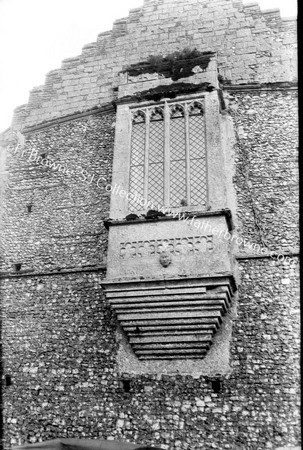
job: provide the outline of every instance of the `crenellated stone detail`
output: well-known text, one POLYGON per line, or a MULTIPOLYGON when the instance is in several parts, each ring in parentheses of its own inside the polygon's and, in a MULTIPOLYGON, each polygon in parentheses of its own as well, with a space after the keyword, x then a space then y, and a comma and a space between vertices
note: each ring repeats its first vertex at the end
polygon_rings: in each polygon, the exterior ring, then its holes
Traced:
POLYGON ((274 30, 277 34, 281 29, 283 25, 283 24, 279 9, 268 9, 270 10, 266 10, 262 11, 262 14, 265 20, 267 26, 274 30))
POLYGON ((123 36, 128 33, 127 32, 128 18, 124 18, 117 20, 114 22, 112 32, 115 37, 119 37, 123 36))
POLYGON ((35 87, 30 91, 30 95, 28 103, 28 107, 39 107, 43 99, 43 94, 45 86, 44 85, 40 85, 40 86, 35 87))

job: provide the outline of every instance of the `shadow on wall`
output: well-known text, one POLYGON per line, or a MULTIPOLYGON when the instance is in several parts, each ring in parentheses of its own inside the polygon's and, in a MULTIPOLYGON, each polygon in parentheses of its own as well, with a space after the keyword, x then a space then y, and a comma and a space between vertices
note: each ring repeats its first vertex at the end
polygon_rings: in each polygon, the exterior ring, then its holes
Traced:
POLYGON ((51 440, 30 444, 26 444, 19 446, 13 448, 13 450, 164 450, 159 447, 147 446, 139 444, 134 444, 126 442, 115 441, 109 440, 89 439, 77 438, 59 438, 57 439, 51 440))
MULTIPOLYGON (((3 368, 2 347, 2 311, 1 294, 0 297, 0 310, 1 314, 0 323, 0 378, 1 382, 0 391, 0 450, 3 450, 3 395, 4 383, 3 368)), ((2 257, 1 259, 0 257, 0 263, 1 261, 2 257)))
MULTIPOLYGON (((0 378, 1 382, 0 391, 0 450, 4 449, 3 448, 3 404, 2 397, 3 399, 4 380, 3 369, 2 346, 2 311, 1 292, 0 295, 0 315, 1 313, 0 320, 0 378)), ((1 221, 1 217, 2 213, 1 208, 3 204, 3 193, 4 179, 3 175, 5 171, 5 162, 6 154, 4 146, 1 145, 1 139, 0 141, 0 223, 1 221)), ((3 265, 3 258, 0 256, 0 272, 3 265)), ((0 244, 0 255, 3 254, 3 250, 0 244)), ((0 280, 0 288, 1 286, 1 278, 0 280)))

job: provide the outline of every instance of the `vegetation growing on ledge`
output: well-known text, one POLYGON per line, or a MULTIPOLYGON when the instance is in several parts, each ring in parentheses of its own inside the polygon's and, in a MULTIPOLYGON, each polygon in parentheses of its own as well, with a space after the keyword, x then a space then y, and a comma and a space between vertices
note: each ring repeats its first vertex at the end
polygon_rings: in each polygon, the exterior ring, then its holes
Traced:
POLYGON ((123 72, 127 72, 131 76, 137 76, 144 73, 158 73, 165 76, 166 78, 170 77, 173 81, 190 76, 194 75, 193 68, 197 66, 200 66, 202 70, 206 70, 211 58, 215 54, 212 52, 200 52, 195 48, 193 50, 186 48, 180 52, 175 52, 164 57, 162 55, 150 56, 147 61, 144 61, 127 67, 123 72))
POLYGON ((184 83, 178 83, 170 85, 164 85, 144 91, 142 91, 131 96, 124 97, 119 100, 121 102, 125 101, 136 100, 140 101, 145 100, 159 101, 163 98, 174 98, 179 95, 207 91, 212 91, 216 88, 206 81, 205 83, 196 84, 184 83))

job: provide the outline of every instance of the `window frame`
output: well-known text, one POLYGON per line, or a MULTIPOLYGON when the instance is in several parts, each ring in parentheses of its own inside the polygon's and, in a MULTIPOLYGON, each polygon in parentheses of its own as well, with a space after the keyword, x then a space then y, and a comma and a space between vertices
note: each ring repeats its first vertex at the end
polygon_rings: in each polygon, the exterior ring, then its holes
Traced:
MULTIPOLYGON (((207 157, 208 159, 206 132, 206 118, 205 95, 201 93, 198 95, 191 95, 179 96, 173 99, 164 99, 158 102, 143 102, 139 104, 132 104, 128 105, 130 118, 130 146, 129 151, 130 157, 128 186, 129 192, 131 187, 131 176, 133 121, 134 113, 144 115, 145 121, 140 122, 145 124, 144 168, 143 173, 143 183, 144 187, 142 196, 147 204, 156 203, 149 200, 148 195, 149 154, 149 146, 151 115, 153 110, 163 109, 163 126, 164 130, 163 145, 163 202, 162 206, 168 210, 177 211, 184 211, 205 210, 209 202, 208 169, 207 157), (171 157, 170 141, 171 121, 176 119, 172 117, 172 111, 173 107, 183 109, 183 117, 184 129, 185 151, 185 171, 186 205, 182 206, 172 206, 170 201, 171 193, 170 184, 171 174, 170 170, 172 158, 171 157), (190 117, 200 114, 190 114, 190 109, 198 104, 202 112, 203 122, 204 152, 206 153, 198 159, 204 159, 205 181, 205 203, 191 204, 191 190, 192 186, 191 175, 191 160, 196 158, 191 158, 190 139, 190 117)), ((131 209, 128 201, 128 211, 134 213, 141 214, 147 211, 145 209, 139 208, 131 209)))
MULTIPOLYGON (((194 94, 184 94, 168 99, 163 95, 162 101, 176 103, 183 100, 190 101, 197 99, 204 99, 205 123, 205 135, 207 186, 207 205, 184 206, 176 208, 169 208, 174 212, 183 212, 196 213, 221 210, 229 205, 227 194, 230 188, 226 181, 230 179, 228 170, 230 163, 229 149, 230 143, 234 141, 234 135, 229 130, 229 117, 221 114, 220 104, 217 90, 202 90, 194 94)), ((129 109, 155 105, 160 102, 145 100, 140 101, 135 97, 118 100, 116 117, 112 180, 111 187, 110 212, 109 217, 114 220, 121 220, 131 213, 143 216, 147 211, 147 205, 139 202, 137 211, 131 211, 128 204, 129 192, 129 182, 131 158, 131 140, 132 118, 129 109)))

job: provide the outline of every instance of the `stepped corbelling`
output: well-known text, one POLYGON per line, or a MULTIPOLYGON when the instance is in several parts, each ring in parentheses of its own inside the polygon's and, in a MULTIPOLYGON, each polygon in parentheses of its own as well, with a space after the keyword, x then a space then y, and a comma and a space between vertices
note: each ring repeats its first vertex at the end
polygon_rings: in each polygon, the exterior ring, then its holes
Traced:
POLYGON ((233 276, 223 277, 195 278, 131 282, 125 283, 119 283, 103 282, 107 300, 115 312, 120 323, 136 356, 141 360, 184 359, 203 359, 212 345, 212 341, 222 322, 223 318, 231 304, 236 289, 236 285, 233 276))

